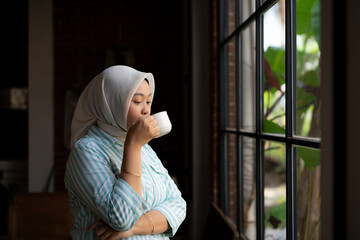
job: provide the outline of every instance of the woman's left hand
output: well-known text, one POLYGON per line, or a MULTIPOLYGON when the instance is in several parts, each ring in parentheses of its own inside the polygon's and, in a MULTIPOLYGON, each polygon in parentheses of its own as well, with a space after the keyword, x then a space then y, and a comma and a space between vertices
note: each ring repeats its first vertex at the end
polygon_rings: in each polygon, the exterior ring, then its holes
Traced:
POLYGON ((124 232, 120 232, 113 229, 107 224, 101 220, 98 220, 91 224, 87 230, 90 231, 94 229, 96 229, 95 232, 99 239, 104 240, 115 240, 121 238, 127 238, 133 235, 133 233, 132 229, 129 230, 124 232))

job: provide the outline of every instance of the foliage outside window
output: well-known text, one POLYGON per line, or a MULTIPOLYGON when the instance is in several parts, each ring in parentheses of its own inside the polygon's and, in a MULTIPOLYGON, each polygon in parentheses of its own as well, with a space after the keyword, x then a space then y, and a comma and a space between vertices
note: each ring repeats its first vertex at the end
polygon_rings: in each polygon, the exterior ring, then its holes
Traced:
POLYGON ((320 137, 321 133, 320 122, 320 61, 321 57, 320 34, 320 0, 270 0, 264 1, 242 0, 219 1, 220 11, 219 32, 220 38, 220 133, 221 159, 219 192, 220 206, 224 212, 233 222, 244 239, 320 239, 320 160, 320 137))

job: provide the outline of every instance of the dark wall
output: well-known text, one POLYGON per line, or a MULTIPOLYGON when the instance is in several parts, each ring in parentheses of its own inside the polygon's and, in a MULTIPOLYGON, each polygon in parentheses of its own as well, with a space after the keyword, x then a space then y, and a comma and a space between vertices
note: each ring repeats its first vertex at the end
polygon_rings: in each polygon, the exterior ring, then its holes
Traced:
POLYGON ((26 160, 28 156, 28 127, 27 123, 28 119, 27 103, 26 101, 23 109, 15 108, 11 107, 10 101, 12 93, 10 89, 15 88, 27 90, 28 84, 27 72, 28 60, 28 13, 28 5, 26 0, 8 1, 2 3, 0 18, 0 27, 1 31, 0 46, 0 69, 1 73, 0 88, 0 125, 2 128, 0 142, 1 149, 0 154, 0 160, 14 159, 22 161, 26 160))
POLYGON ((182 5, 180 0, 172 1, 109 1, 54 0, 53 5, 54 27, 54 73, 55 119, 55 191, 64 191, 63 177, 66 160, 70 150, 65 146, 68 136, 69 112, 72 112, 71 105, 66 100, 66 94, 80 92, 91 79, 107 67, 114 64, 129 64, 139 70, 153 72, 155 79, 156 89, 152 112, 167 110, 173 125, 173 131, 166 136, 149 142, 171 174, 175 174, 179 181, 180 189, 184 189, 184 180, 190 173, 188 169, 184 169, 185 163, 183 151, 185 126, 184 121, 185 117, 183 100, 184 88, 183 70, 182 5))

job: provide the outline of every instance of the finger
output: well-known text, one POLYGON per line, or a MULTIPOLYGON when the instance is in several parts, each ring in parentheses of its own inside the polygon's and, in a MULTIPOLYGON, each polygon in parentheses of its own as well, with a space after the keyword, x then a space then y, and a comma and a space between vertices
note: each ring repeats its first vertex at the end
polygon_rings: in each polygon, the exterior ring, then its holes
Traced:
POLYGON ((100 220, 98 220, 94 222, 88 227, 87 231, 91 231, 92 230, 100 225, 102 225, 102 221, 100 220))
POLYGON ((146 119, 150 120, 148 121, 152 121, 156 120, 153 116, 149 115, 150 116, 146 116, 146 119))
POLYGON ((158 126, 158 121, 155 119, 151 121, 152 126, 154 127, 158 126))
POLYGON ((111 229, 107 230, 104 234, 102 234, 100 239, 103 240, 109 239, 109 237, 113 234, 113 230, 109 230, 111 229))
POLYGON ((152 124, 158 121, 152 116, 150 115, 146 116, 143 117, 144 121, 148 122, 148 123, 152 124))
POLYGON ((156 136, 160 135, 160 130, 161 130, 159 126, 156 126, 154 129, 154 133, 156 136))
POLYGON ((108 239, 109 240, 115 240, 119 239, 119 237, 117 233, 113 233, 108 239))
POLYGON ((104 234, 109 228, 106 224, 103 224, 97 228, 95 233, 96 233, 97 236, 100 236, 104 234))
POLYGON ((151 122, 153 119, 153 117, 149 115, 144 115, 146 116, 141 116, 139 119, 139 121, 147 122, 151 122))
POLYGON ((145 125, 152 127, 150 128, 154 128, 158 125, 158 121, 154 118, 152 116, 148 116, 145 120, 144 118, 145 125))

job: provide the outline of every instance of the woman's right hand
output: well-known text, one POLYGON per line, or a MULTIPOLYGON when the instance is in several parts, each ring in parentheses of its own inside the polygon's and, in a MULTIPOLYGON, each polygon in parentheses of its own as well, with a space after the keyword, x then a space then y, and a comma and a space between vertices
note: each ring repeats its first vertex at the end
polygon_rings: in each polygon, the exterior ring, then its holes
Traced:
POLYGON ((132 125, 128 131, 125 142, 128 144, 133 144, 136 146, 141 148, 141 147, 147 143, 152 139, 160 135, 160 128, 157 124, 157 121, 151 116, 146 116, 142 118, 140 118, 132 125))
POLYGON ((89 232, 95 229, 95 233, 100 240, 114 240, 122 238, 127 238, 133 235, 135 235, 134 234, 131 228, 129 231, 121 232, 117 231, 113 229, 107 224, 101 220, 97 220, 90 225, 87 230, 89 232))

